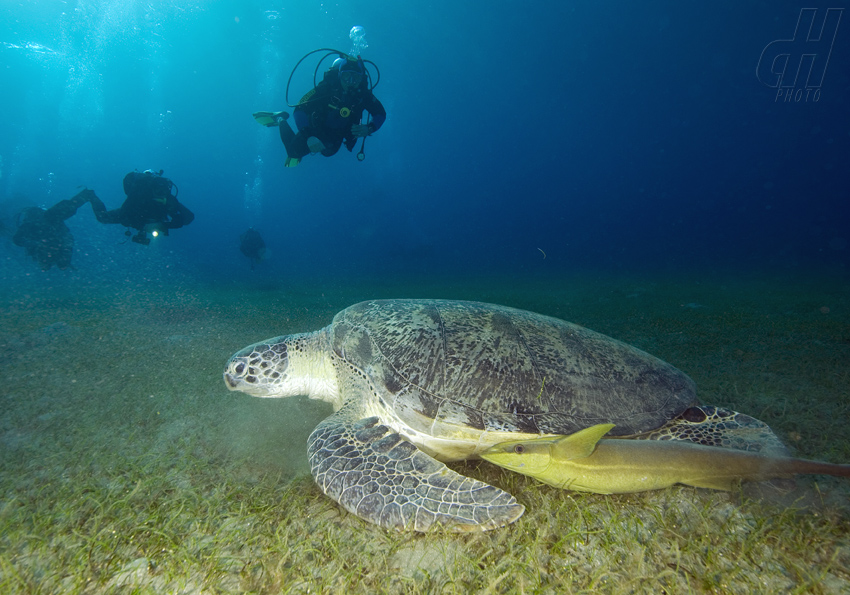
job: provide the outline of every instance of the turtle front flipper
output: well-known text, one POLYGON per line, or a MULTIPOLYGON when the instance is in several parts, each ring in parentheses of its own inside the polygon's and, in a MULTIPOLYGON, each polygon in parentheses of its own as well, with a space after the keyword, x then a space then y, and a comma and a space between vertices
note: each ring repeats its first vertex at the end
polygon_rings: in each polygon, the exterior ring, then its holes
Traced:
POLYGON ((312 475, 319 487, 351 513, 386 528, 423 531, 439 525, 453 531, 484 531, 500 527, 517 520, 525 509, 507 492, 477 480, 460 475, 425 453, 380 422, 378 417, 356 419, 344 408, 320 424, 310 435, 308 449, 312 475))

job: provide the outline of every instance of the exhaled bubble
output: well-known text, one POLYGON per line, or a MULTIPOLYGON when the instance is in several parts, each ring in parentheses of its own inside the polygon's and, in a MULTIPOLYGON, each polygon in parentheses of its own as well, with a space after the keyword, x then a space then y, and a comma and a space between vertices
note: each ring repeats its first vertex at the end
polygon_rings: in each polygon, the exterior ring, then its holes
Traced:
POLYGON ((350 31, 349 36, 352 43, 352 49, 350 53, 355 56, 361 54, 363 50, 368 47, 365 37, 366 33, 364 28, 360 26, 354 26, 350 31))

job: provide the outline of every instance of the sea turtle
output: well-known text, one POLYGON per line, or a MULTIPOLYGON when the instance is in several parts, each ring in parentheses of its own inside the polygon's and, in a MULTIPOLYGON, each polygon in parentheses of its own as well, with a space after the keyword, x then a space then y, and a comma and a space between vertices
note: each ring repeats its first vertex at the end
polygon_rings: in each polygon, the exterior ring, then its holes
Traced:
POLYGON ((465 301, 396 299, 365 301, 340 311, 329 326, 315 332, 282 336, 262 341, 238 351, 228 362, 223 377, 228 388, 259 397, 305 396, 330 402, 336 412, 319 424, 308 439, 310 470, 320 488, 349 511, 383 527, 424 531, 437 524, 455 531, 487 530, 514 522, 525 510, 508 492, 450 470, 443 462, 477 458, 486 449, 504 441, 570 434, 597 424, 615 424, 608 436, 663 440, 678 440, 783 455, 786 449, 765 424, 746 415, 697 403, 694 382, 684 373, 645 352, 580 326, 550 317, 503 306, 465 301))

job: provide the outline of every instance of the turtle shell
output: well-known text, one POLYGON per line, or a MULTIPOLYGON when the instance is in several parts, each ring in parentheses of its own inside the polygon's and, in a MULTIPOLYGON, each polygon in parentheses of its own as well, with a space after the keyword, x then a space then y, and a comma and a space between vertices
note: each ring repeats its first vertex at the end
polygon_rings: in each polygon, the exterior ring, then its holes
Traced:
POLYGON ((667 363, 640 350, 589 329, 551 317, 502 306, 473 302, 438 300, 378 300, 358 303, 337 314, 330 328, 333 351, 353 373, 371 384, 373 392, 400 420, 435 434, 438 428, 459 427, 475 431, 501 431, 546 434, 568 434, 599 423, 616 423, 611 435, 630 435, 655 430, 697 402, 695 385, 688 376, 667 363))

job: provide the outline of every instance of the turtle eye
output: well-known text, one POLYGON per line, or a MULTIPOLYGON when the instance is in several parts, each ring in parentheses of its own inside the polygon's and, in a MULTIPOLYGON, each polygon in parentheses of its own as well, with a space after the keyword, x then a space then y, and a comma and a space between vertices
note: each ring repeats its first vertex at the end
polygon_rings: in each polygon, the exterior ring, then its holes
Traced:
POLYGON ((514 452, 517 454, 523 454, 525 450, 524 446, 520 444, 518 444, 514 446, 514 452))

